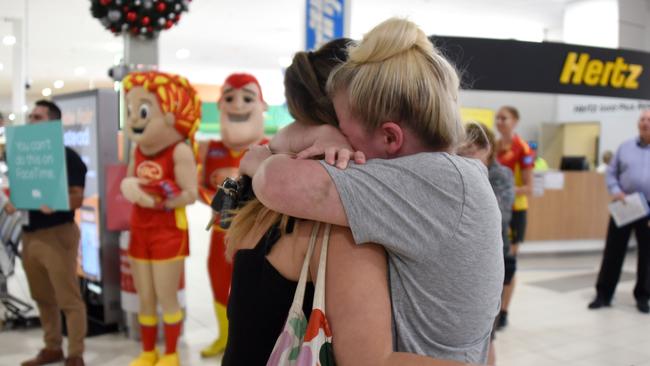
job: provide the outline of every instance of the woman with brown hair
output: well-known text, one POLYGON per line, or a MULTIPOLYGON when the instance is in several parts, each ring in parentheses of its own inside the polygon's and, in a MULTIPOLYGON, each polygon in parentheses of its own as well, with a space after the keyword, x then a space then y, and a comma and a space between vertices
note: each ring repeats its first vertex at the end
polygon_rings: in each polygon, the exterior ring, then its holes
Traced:
MULTIPOLYGON (((233 272, 228 306, 229 336, 221 365, 265 365, 270 356, 275 343, 281 332, 292 302, 302 263, 307 251, 307 244, 313 223, 299 221, 269 210, 254 197, 236 212, 226 238, 226 255, 233 260, 233 272)), ((326 96, 323 89, 330 71, 346 58, 345 50, 350 39, 338 39, 327 44, 315 52, 300 52, 296 54, 291 65, 285 72, 285 90, 289 112, 300 124, 338 126, 336 116, 330 100, 326 96)), ((313 284, 308 283, 303 310, 309 317, 314 291, 313 284)), ((315 276, 318 260, 312 257, 311 275, 315 276)), ((332 242, 340 234, 333 233, 332 242)), ((277 152, 292 153, 286 150, 277 152)))

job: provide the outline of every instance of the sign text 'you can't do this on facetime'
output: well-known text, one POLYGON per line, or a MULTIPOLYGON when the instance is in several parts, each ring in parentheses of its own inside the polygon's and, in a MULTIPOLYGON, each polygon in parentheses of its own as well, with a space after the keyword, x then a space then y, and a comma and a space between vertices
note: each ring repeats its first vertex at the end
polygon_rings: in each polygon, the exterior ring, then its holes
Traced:
POLYGON ((60 121, 51 121, 36 124, 21 126, 12 126, 7 128, 7 160, 9 171, 9 177, 11 200, 15 206, 21 209, 38 209, 45 205, 55 210, 69 210, 67 175, 62 125, 60 121))

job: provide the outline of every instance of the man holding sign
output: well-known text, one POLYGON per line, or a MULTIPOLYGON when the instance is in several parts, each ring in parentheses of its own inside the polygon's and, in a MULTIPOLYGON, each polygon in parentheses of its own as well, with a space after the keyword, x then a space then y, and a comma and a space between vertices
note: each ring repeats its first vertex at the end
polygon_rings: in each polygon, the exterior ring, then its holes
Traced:
MULTIPOLYGON (((65 360, 65 366, 83 365, 84 338, 86 334, 86 309, 80 293, 77 271, 77 260, 80 237, 79 229, 74 220, 74 211, 82 205, 87 168, 78 154, 69 148, 65 147, 65 166, 67 173, 67 191, 63 191, 63 195, 68 197, 62 204, 55 199, 61 198, 61 193, 54 197, 48 197, 40 189, 31 188, 25 195, 16 182, 32 179, 48 180, 58 173, 52 169, 58 162, 56 151, 58 137, 50 139, 35 139, 31 141, 9 141, 8 157, 10 169, 10 185, 15 184, 11 193, 13 204, 9 204, 6 210, 10 212, 16 208, 29 209, 29 222, 24 228, 22 258, 32 297, 38 306, 43 329, 45 346, 34 359, 23 362, 21 366, 36 366, 63 361, 61 320, 60 311, 65 314, 68 336, 68 356, 65 360), (41 204, 39 209, 34 209, 33 204, 41 199, 53 205, 41 204)), ((29 124, 61 120, 61 111, 54 103, 47 101, 38 101, 29 116, 29 124)))

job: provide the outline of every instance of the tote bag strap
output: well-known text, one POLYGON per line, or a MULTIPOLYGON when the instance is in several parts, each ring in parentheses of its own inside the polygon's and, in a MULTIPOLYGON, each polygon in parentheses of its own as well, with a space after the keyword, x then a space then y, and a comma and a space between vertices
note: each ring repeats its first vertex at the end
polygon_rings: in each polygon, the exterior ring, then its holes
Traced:
POLYGON ((312 309, 320 309, 324 314, 325 304, 325 282, 328 246, 330 235, 331 225, 327 224, 324 230, 324 234, 320 256, 316 282, 315 289, 313 304, 312 309))
POLYGON ((299 281, 294 294, 293 304, 299 303, 301 308, 304 298, 305 292, 308 275, 309 265, 320 227, 320 222, 316 222, 313 227, 309 244, 303 263, 300 276, 299 281))

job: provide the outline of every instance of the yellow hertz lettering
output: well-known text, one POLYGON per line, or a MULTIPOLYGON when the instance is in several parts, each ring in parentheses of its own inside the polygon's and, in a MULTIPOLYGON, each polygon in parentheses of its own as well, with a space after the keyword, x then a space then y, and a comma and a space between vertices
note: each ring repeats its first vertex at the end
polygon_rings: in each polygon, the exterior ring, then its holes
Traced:
POLYGON ((591 59, 589 53, 584 53, 568 52, 560 78, 560 83, 567 84, 608 87, 630 89, 638 89, 639 85, 638 81, 643 71, 643 65, 625 63, 624 57, 618 57, 613 61, 603 61, 596 59, 591 59))

